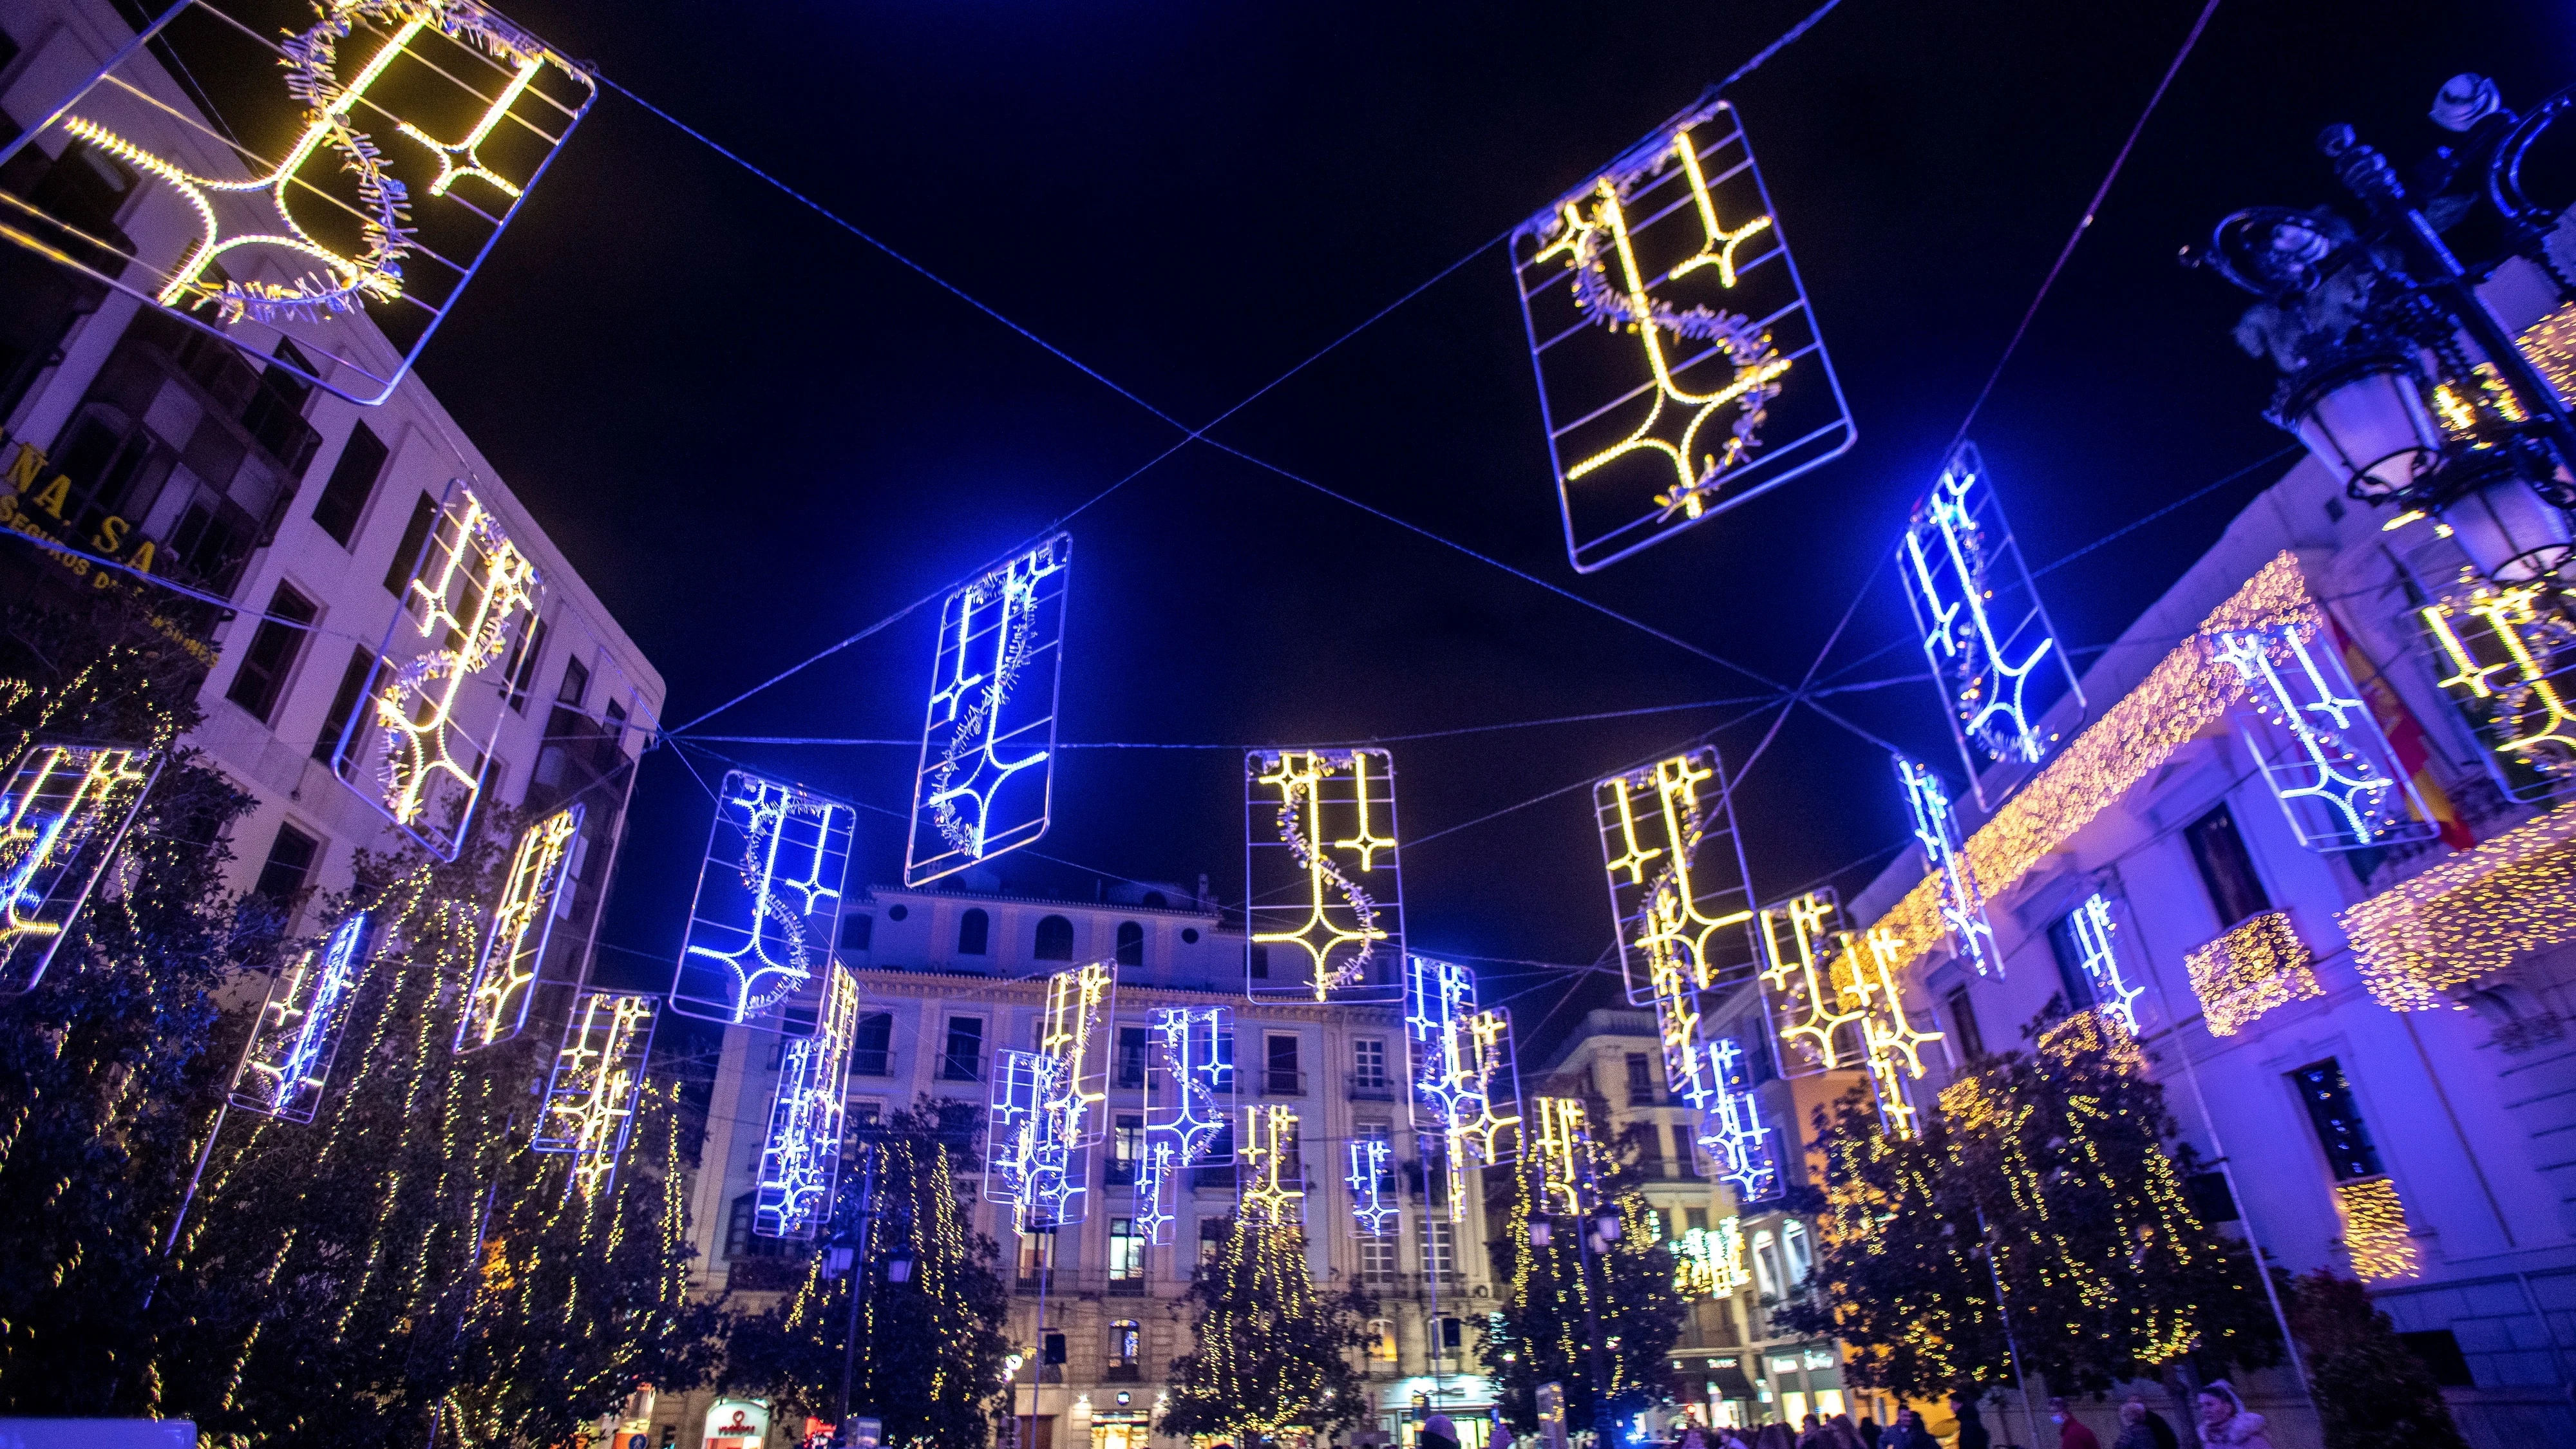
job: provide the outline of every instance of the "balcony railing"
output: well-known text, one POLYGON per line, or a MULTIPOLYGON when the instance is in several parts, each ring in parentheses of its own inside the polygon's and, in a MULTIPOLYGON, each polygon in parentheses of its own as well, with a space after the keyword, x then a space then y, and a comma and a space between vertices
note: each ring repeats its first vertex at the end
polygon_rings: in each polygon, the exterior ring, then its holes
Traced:
POLYGON ((1142 1297, 1146 1292, 1146 1280, 1141 1272, 1131 1275, 1121 1276, 1113 1274, 1106 1282, 1107 1296, 1142 1297))
POLYGON ((984 1080, 982 1054, 949 1052, 942 1054, 939 1079, 945 1081, 979 1082, 984 1080))
POLYGON ((1135 1160, 1112 1157, 1103 1161, 1103 1187, 1133 1186, 1137 1177, 1137 1164, 1135 1160))
POLYGON ((1382 1073, 1355 1073, 1350 1076, 1348 1092, 1351 1100, 1394 1101, 1396 1093, 1394 1080, 1382 1073))
POLYGON ((853 1049, 850 1056, 850 1071, 853 1075, 882 1077, 890 1074, 890 1050, 853 1049))
POLYGON ((1260 1094, 1264 1096, 1306 1096, 1306 1074, 1295 1070, 1272 1068, 1260 1072, 1260 1094))
POLYGON ((1112 1363, 1105 1366, 1102 1372, 1102 1382, 1142 1382, 1141 1366, 1135 1363, 1112 1363))

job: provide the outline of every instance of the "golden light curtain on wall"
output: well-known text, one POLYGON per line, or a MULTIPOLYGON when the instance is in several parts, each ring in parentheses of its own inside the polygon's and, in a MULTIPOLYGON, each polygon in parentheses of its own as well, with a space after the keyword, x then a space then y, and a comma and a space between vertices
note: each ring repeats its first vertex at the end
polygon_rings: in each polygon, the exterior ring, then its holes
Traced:
MULTIPOLYGON (((2239 686, 2232 671, 2214 658, 2207 639, 2220 632, 2315 618, 2315 607, 2295 557, 2285 550, 2210 614, 2133 689, 2081 735, 1969 838, 1963 854, 1988 899, 2004 893, 2206 728, 2223 718, 2239 686)), ((1940 880, 1929 875, 1874 924, 1901 939, 1908 962, 1945 940, 1940 880)))
POLYGON ((2214 1037, 2232 1035, 2278 1006, 2325 994, 2312 969, 2313 954, 2283 912, 2266 912, 2247 919, 2218 938, 2186 953, 2186 971, 2202 1007, 2206 1027, 2214 1037))
POLYGON ((2375 1000, 2395 1011, 2425 1011, 2451 1004, 2442 993, 2486 979, 2508 968, 2519 955, 2576 941, 2576 915, 2567 905, 2576 895, 2576 803, 2570 801, 2344 911, 2338 920, 2348 937, 2362 977, 2375 1000))
POLYGON ((2335 1190, 2337 1209, 2344 1222, 2344 1241, 2357 1277, 2372 1282, 2413 1276, 2420 1265, 2401 1200, 2392 1181, 2383 1175, 2337 1183, 2335 1190))

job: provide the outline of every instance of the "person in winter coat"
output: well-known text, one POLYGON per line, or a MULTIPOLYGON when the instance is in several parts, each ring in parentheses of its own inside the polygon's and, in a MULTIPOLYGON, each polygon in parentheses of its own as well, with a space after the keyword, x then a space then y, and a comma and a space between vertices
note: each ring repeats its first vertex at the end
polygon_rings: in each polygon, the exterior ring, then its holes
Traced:
POLYGON ((1865 1414, 1857 1421, 1856 1432, 1862 1449, 1876 1449, 1882 1429, 1872 1418, 1865 1414))
POLYGON ((2180 1449, 2177 1435, 2170 1423, 2148 1406, 2143 1396, 2132 1394, 2123 1407, 2124 1425, 2128 1405, 2136 1405, 2142 1416, 2142 1422, 2153 1441, 2152 1449, 2180 1449))
POLYGON ((2204 1443, 2214 1449, 2274 1449, 2265 1432, 2265 1417, 2245 1409, 2233 1386, 2224 1380, 2212 1380, 2197 1397, 2204 1443))
POLYGON ((1444 1413, 1433 1413, 1425 1423, 1419 1443, 1422 1449, 1459 1449, 1459 1442, 1454 1422, 1444 1413))
POLYGON ((1958 1422, 1955 1449, 1989 1449, 1990 1436, 1980 1417, 1973 1392, 1954 1392, 1949 1399, 1949 1405, 1958 1422))
POLYGON ((2154 1435, 2145 1422, 2147 1411, 2142 1398, 2133 1397, 2123 1403, 2120 1411, 2121 1429, 2112 1449, 2158 1449, 2154 1435))
POLYGON ((1869 1443, 1861 1438, 1858 1431, 1847 1414, 1837 1413, 1827 1420, 1826 1427, 1831 1432, 1835 1449, 1870 1449, 1869 1443))
POLYGON ((2052 1420, 2060 1426, 2060 1449, 2101 1449, 2100 1441, 2093 1431, 2072 1414, 2064 1397, 2053 1397, 2048 1401, 2052 1420))
POLYGON ((1795 1449, 1796 1437, 1788 1425, 1777 1421, 1765 1423, 1756 1440, 1756 1449, 1795 1449))

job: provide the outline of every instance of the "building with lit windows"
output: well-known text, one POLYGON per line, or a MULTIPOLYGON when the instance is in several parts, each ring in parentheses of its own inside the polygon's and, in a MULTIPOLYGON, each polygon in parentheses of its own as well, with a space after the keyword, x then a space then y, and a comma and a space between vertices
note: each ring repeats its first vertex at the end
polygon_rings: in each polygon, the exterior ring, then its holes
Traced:
MULTIPOLYGON (((1105 1141, 1088 1152, 1086 1220, 1050 1235, 1015 1236, 1009 1206, 970 1201, 975 1226, 1002 1246, 1001 1272, 1014 1293, 1007 1332, 1023 1360, 1012 1404, 1037 1422, 1031 1444, 1059 1449, 1161 1449, 1178 1442, 1149 1432, 1171 1361, 1190 1350, 1190 1309, 1179 1301, 1236 1202, 1235 1167, 1211 1166, 1180 1174, 1169 1243, 1152 1244, 1138 1230, 1134 1190, 1148 1061, 1147 1012, 1155 1007, 1231 1007, 1237 1107, 1281 1105, 1294 1109, 1312 1275, 1326 1289, 1360 1286, 1380 1302, 1364 1369, 1388 1443, 1412 1443, 1411 1409, 1433 1401, 1454 1413, 1488 1407, 1491 1388, 1474 1367, 1472 1322, 1493 1306, 1484 1206, 1471 1192, 1454 1222, 1438 1172, 1426 1183, 1408 1103, 1404 1024, 1399 1008, 1246 999, 1247 942, 1201 888, 1114 886, 1106 900, 1079 902, 1005 895, 988 871, 967 872, 959 890, 876 887, 851 905, 839 957, 856 972, 864 1001, 848 1088, 852 1120, 865 1121, 928 1096, 986 1105, 995 1051, 1033 1047, 1048 974, 1087 961, 1118 963, 1105 1141), (1363 1136, 1391 1142, 1397 1230, 1380 1238, 1355 1231, 1346 1144, 1363 1136)), ((759 1236, 754 1225, 757 1171, 781 1058, 775 1033, 724 1031, 691 1211, 700 1291, 758 1309, 802 1279, 812 1246, 759 1236)), ((708 1403, 666 1396, 659 1413, 686 1427, 708 1403)))
MULTIPOLYGON (((2440 1383, 2473 1446, 2576 1433, 2576 1047, 2576 922, 2568 895, 2571 811, 2552 771, 2529 769, 2498 744, 2561 729, 2559 645, 2497 650, 2511 618, 2470 616, 2459 543, 2431 521, 2362 506, 2312 457, 2290 468, 2098 661, 2040 728, 2060 741, 2024 783, 1990 772, 1988 812, 1959 801, 2002 969, 1981 975, 1952 954, 1928 914, 1925 858, 1909 850, 1848 904, 1854 926, 1884 925, 1910 943, 1902 984, 1913 1022, 1946 1037, 1920 1087, 1922 1104, 1973 1055, 2017 1049, 2034 1020, 2069 1007, 2131 1016, 2184 1139, 2212 1166, 2184 1183, 2195 1209, 2298 1274, 2322 1267, 2360 1278, 2440 1383), (2339 749, 2377 731, 2418 802, 2396 808, 2396 836, 2351 849, 2317 849, 2315 776, 2223 651, 2227 632, 2309 613, 2322 652, 2354 680, 2339 749)), ((2268 1371, 2241 1383, 2284 1449, 2319 1441, 2297 1381, 2268 1371)), ((2101 1435, 2117 1429, 2107 1409, 2078 1405, 2101 1435)))
MULTIPOLYGON (((534 630, 507 661, 510 684, 482 798, 544 810, 578 799, 586 812, 560 911, 583 928, 554 931, 546 973, 577 971, 594 907, 603 893, 643 731, 661 717, 662 678, 421 380, 407 375, 388 402, 361 408, 16 245, 0 244, 0 459, 11 539, 0 537, 0 595, 81 612, 180 663, 206 716, 186 740, 258 803, 232 827, 233 885, 267 900, 288 935, 315 930, 314 896, 349 885, 355 851, 392 849, 400 834, 361 792, 375 782, 338 777, 331 758, 363 695, 440 497, 462 478, 542 579, 534 630), (110 558, 200 598, 94 565, 84 555, 110 558)), ((13 157, 0 185, 136 255, 174 254, 193 240, 169 206, 151 207, 138 174, 96 149, 40 139, 13 157)), ((0 139, 41 121, 71 87, 134 36, 114 5, 28 0, 0 18, 0 139)), ((394 353, 363 315, 284 323, 278 348, 311 363, 322 328, 342 351, 394 353)))

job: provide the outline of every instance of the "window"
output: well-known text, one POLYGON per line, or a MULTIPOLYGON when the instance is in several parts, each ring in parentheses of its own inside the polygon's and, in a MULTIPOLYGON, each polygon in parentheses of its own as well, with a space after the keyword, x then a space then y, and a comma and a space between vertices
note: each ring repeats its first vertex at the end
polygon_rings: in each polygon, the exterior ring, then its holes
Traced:
POLYGON ((1376 1038, 1362 1038, 1355 1041, 1355 1085, 1364 1088, 1381 1088, 1387 1085, 1387 1057, 1385 1040, 1376 1038))
POLYGON ((1974 1012, 1969 988, 1963 984, 1951 989, 1944 998, 1951 1024, 1963 1061, 1973 1061, 1987 1055, 1974 1012))
POLYGON ((2397 1333, 2397 1340, 2424 1364, 2438 1387, 2475 1387, 2474 1376, 2452 1329, 2397 1333))
POLYGON ((1043 961, 1071 961, 1074 953, 1074 928, 1071 920, 1059 915, 1050 915, 1038 920, 1034 931, 1033 954, 1035 959, 1043 961))
POLYGON ((1367 1352, 1369 1360, 1373 1363, 1392 1365, 1398 1362, 1398 1347, 1395 1324, 1391 1319, 1380 1318, 1369 1320, 1366 1326, 1367 1352))
POLYGON ((1120 966, 1143 967, 1145 954, 1145 931, 1140 923, 1128 921, 1119 924, 1116 930, 1116 961, 1120 966))
POLYGON ((1424 1271, 1444 1283, 1454 1281, 1457 1270, 1455 1252, 1455 1225, 1439 1217, 1426 1215, 1423 1225, 1424 1232, 1422 1246, 1424 1271))
POLYGON ((1116 1085, 1122 1088, 1141 1088, 1146 1084, 1149 1037, 1146 1027, 1121 1026, 1117 1034, 1117 1062, 1116 1085))
POLYGON ((1184 927, 1180 933, 1181 939, 1184 944, 1195 945, 1200 941, 1200 931, 1195 927, 1184 927))
POLYGON ((1221 1218, 1204 1218, 1198 1222, 1198 1263, 1203 1264, 1210 1262, 1221 1249, 1225 1240, 1226 1222, 1221 1218))
POLYGON ((1051 1270, 1056 1233, 1051 1232, 1038 1232, 1018 1236, 1018 1277, 1024 1283, 1033 1283, 1051 1270))
POLYGON ((576 709, 581 707, 586 697, 590 676, 589 668, 578 659, 568 656, 556 699, 557 703, 576 709))
POLYGON ((290 823, 281 822, 252 893, 282 903, 290 900, 307 885, 319 852, 319 841, 290 823))
POLYGON ((1364 1281, 1379 1282, 1392 1282, 1398 1273, 1397 1238, 1389 1236, 1364 1236, 1359 1239, 1360 1275, 1364 1281))
POLYGON ((2184 1178, 2183 1187, 2194 1212, 2202 1222, 2210 1224, 2241 1221, 2241 1214, 2236 1205, 2225 1174, 2218 1170, 2191 1173, 2184 1178))
POLYGON ((419 498, 393 554, 384 582, 385 588, 399 599, 403 597, 412 578, 436 511, 436 503, 424 492, 419 498))
POLYGON ((1264 944, 1254 943, 1249 946, 1248 959, 1248 974, 1253 979, 1266 979, 1270 976, 1268 947, 1264 944))
POLYGON ((1659 1126, 1651 1121, 1642 1124, 1636 1136, 1640 1171, 1649 1178, 1663 1177, 1662 1141, 1659 1126))
POLYGON ((1693 1130, 1689 1124, 1676 1122, 1670 1126, 1675 1161, 1680 1176, 1688 1178, 1699 1177, 1693 1130))
POLYGON ((980 1081, 984 1023, 980 1017, 952 1016, 947 1021, 945 1049, 939 1075, 942 1080, 961 1081, 980 1081))
POLYGON ((1787 1282, 1791 1288, 1802 1286, 1810 1276, 1811 1264, 1809 1239, 1805 1225, 1794 1219, 1782 1223, 1781 1234, 1787 1271, 1787 1282))
POLYGON ((2186 828, 2185 834, 2214 908, 2219 914, 2222 927, 2232 926, 2268 908, 2270 904, 2230 811, 2222 804, 2186 828))
POLYGON ((883 1076, 890 1074, 890 1047, 893 1019, 891 1013, 872 1013, 860 1017, 852 1043, 851 1072, 858 1075, 883 1076))
POLYGON ((2089 972, 2085 969, 2083 948, 2076 931, 2074 914, 2057 917, 2050 924, 2046 934, 2069 1012, 2085 1010, 2097 1004, 2097 999, 2089 972))
POLYGON ((258 624, 227 692, 227 697, 265 724, 269 722, 308 632, 307 628, 318 615, 318 607, 288 585, 280 583, 271 599, 268 615, 258 624))
POLYGON ((613 745, 622 744, 624 729, 628 720, 628 713, 622 701, 612 699, 606 703, 602 714, 606 739, 613 745))
POLYGON ((507 702, 512 711, 523 713, 540 659, 547 624, 543 617, 533 617, 512 644, 504 670, 507 686, 507 702))
POLYGON ((1445 1316, 1438 1319, 1438 1339, 1441 1352, 1445 1355, 1458 1353, 1463 1347, 1463 1319, 1445 1316))
POLYGON ((1752 1255, 1758 1291, 1763 1298, 1777 1300, 1781 1293, 1781 1276, 1775 1236, 1769 1229, 1761 1229, 1754 1232, 1752 1255))
POLYGON ((2385 1170, 2339 1060, 2329 1059, 2301 1068, 2291 1074, 2337 1181, 2382 1175, 2385 1170))
POLYGON ((389 453, 386 446, 363 421, 356 422, 310 515, 319 527, 345 549, 350 547, 355 528, 389 453))
POLYGON ((744 1193, 732 1202, 728 1215, 724 1256, 730 1259, 782 1257, 789 1253, 794 1245, 788 1240, 762 1236, 755 1232, 757 1193, 744 1193))
POLYGON ((1145 1275, 1145 1240, 1131 1217, 1112 1218, 1110 1225, 1108 1275, 1110 1283, 1141 1283, 1145 1275))
POLYGON ((1107 1353, 1109 1365, 1114 1368, 1122 1367, 1132 1369, 1138 1366, 1141 1347, 1140 1325, 1134 1320, 1119 1320, 1111 1323, 1107 1353))
POLYGON ((376 656, 369 647, 363 644, 355 647, 335 693, 311 753, 313 759, 327 762, 331 760, 368 684, 376 656))
POLYGON ((1703 1208, 1683 1209, 1686 1229, 1705 1231, 1708 1227, 1708 1210, 1703 1208))
POLYGON ((960 916, 956 950, 959 955, 987 955, 989 928, 989 915, 981 908, 971 908, 960 916))
POLYGON ((1117 1114, 1114 1119, 1112 1138, 1112 1154, 1106 1166, 1105 1186, 1129 1186, 1135 1184, 1138 1164, 1145 1155, 1145 1133, 1144 1120, 1142 1114, 1117 1114))
POLYGON ((1625 1059, 1627 1093, 1629 1105, 1650 1105, 1656 1100, 1649 1057, 1642 1053, 1628 1053, 1625 1059))
POLYGON ((899 901, 888 906, 886 912, 888 919, 897 922, 903 922, 908 917, 908 907, 899 901))
POLYGON ((873 917, 864 913, 845 916, 841 924, 840 949, 848 953, 864 953, 871 949, 873 917))
POLYGON ((1302 1092, 1302 1082, 1299 1067, 1299 1040, 1295 1035, 1274 1035, 1265 1036, 1266 1092, 1274 1094, 1296 1094, 1302 1092))

